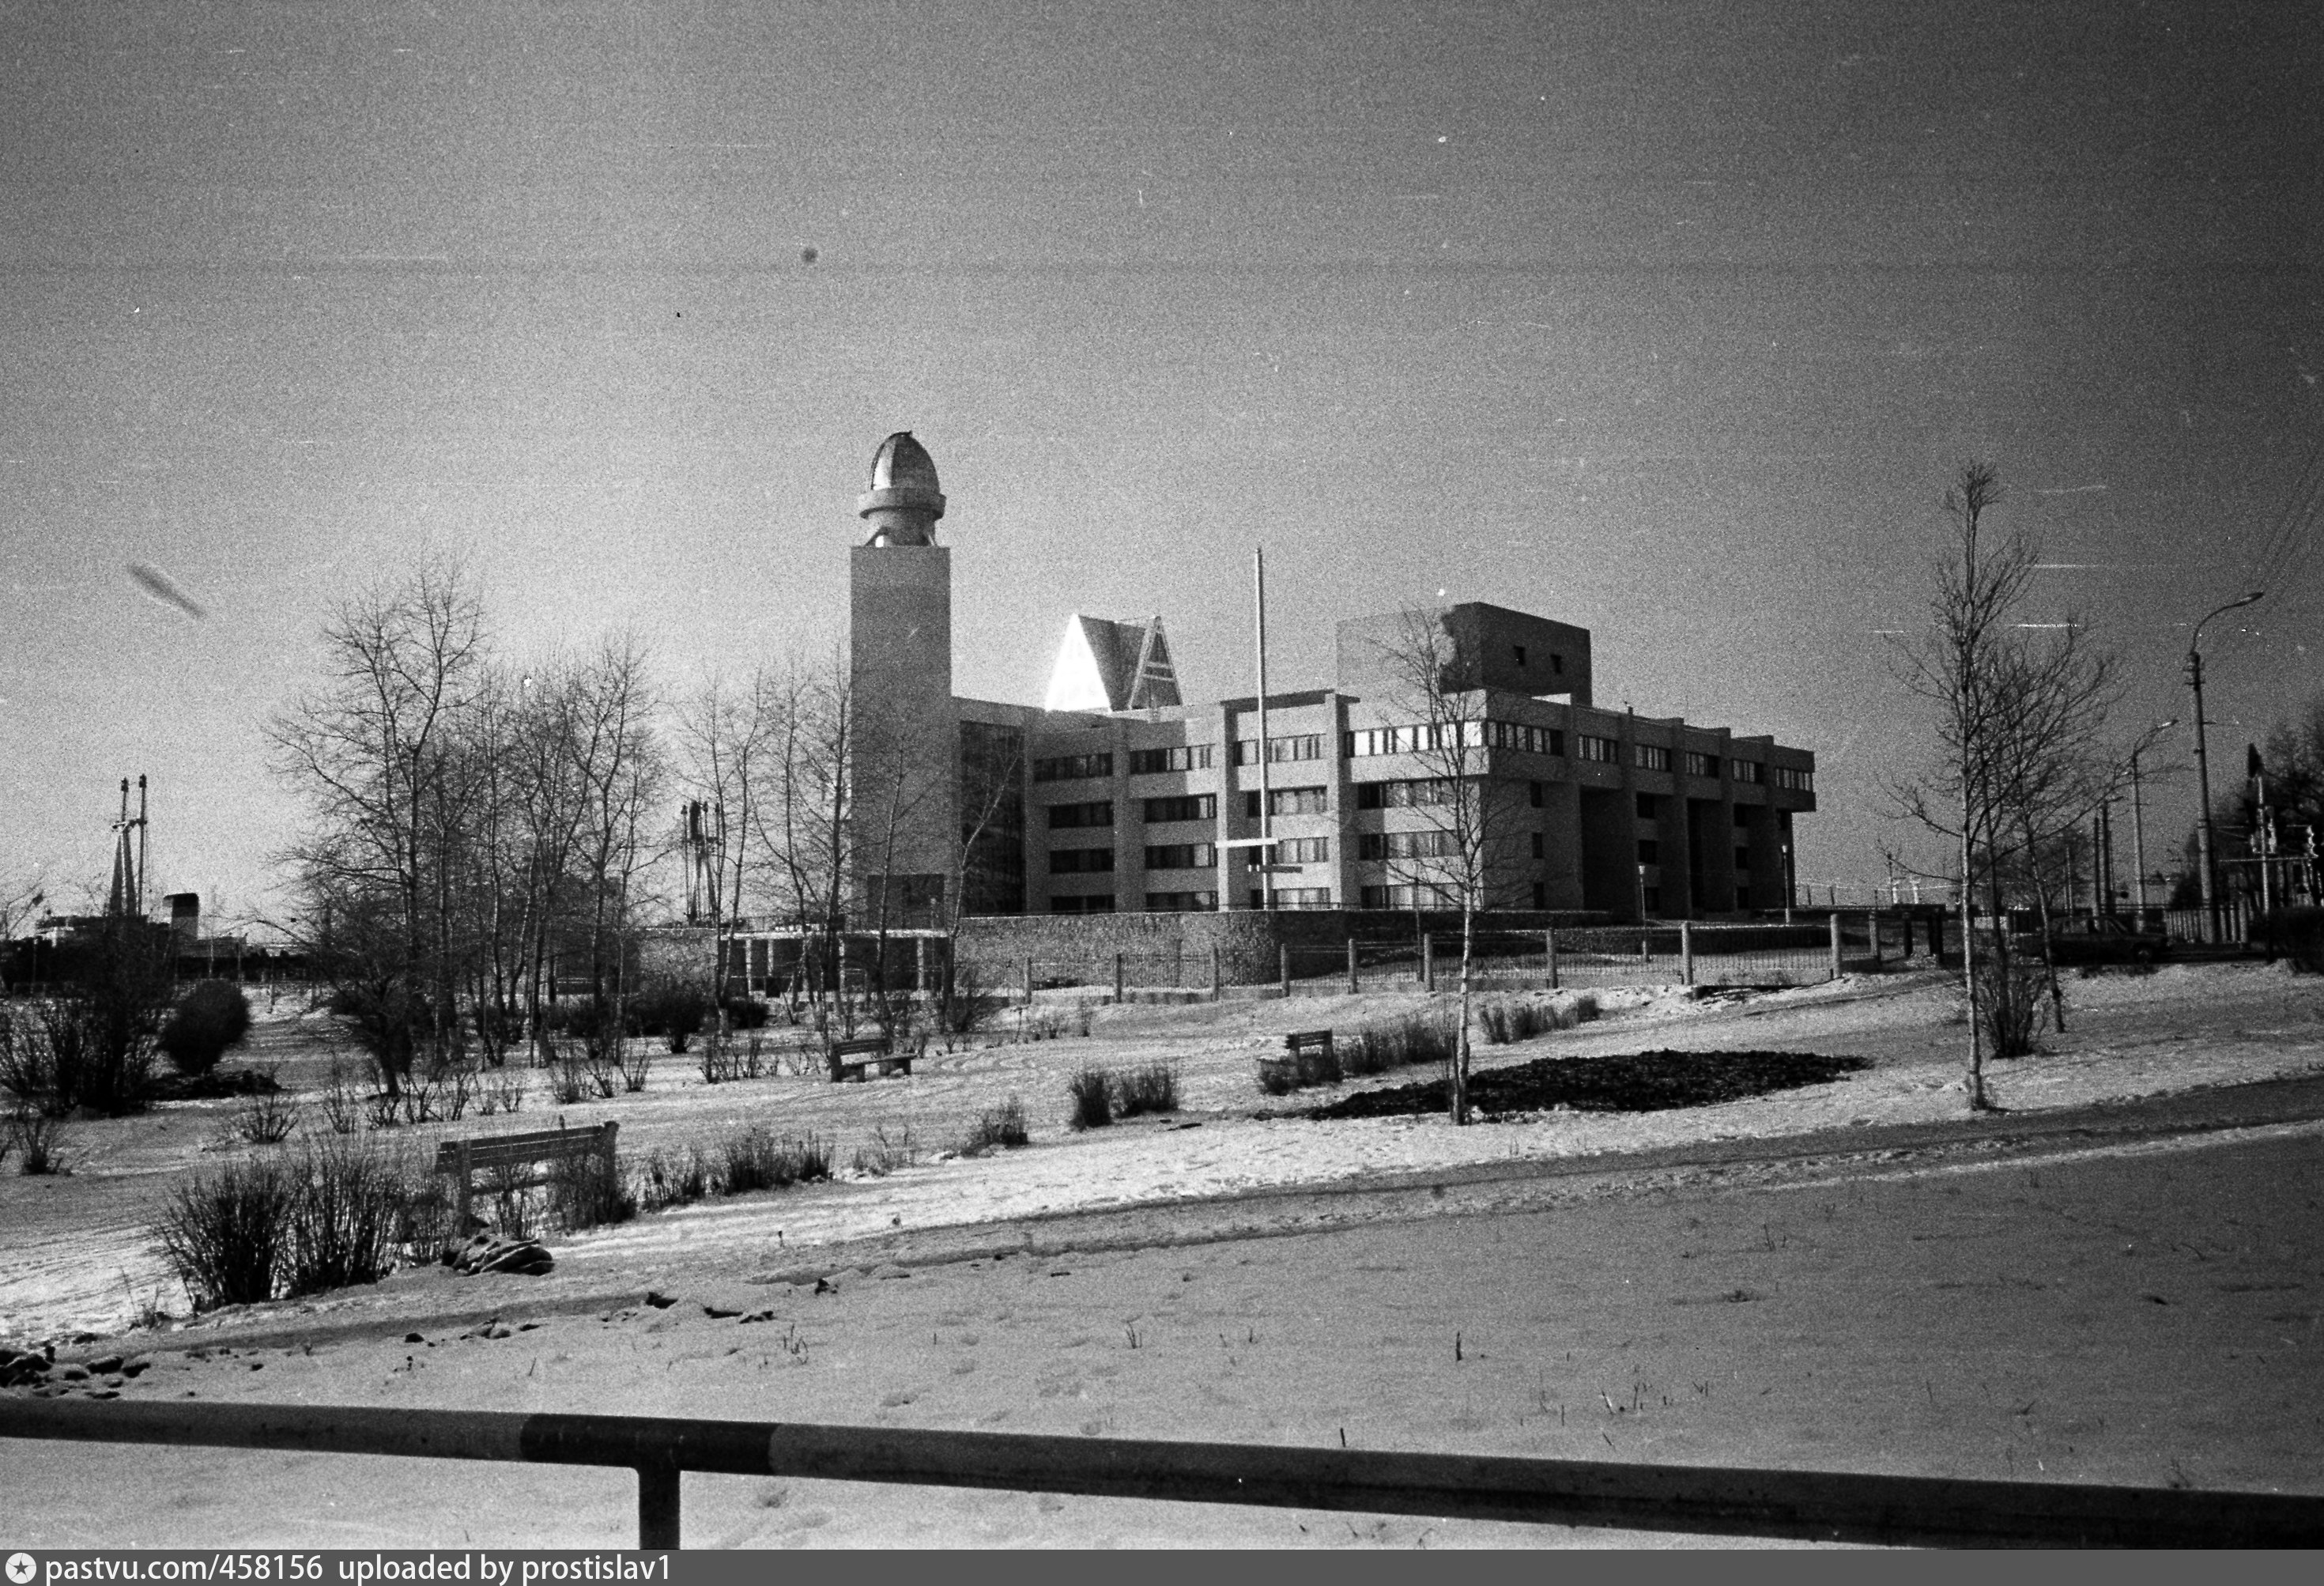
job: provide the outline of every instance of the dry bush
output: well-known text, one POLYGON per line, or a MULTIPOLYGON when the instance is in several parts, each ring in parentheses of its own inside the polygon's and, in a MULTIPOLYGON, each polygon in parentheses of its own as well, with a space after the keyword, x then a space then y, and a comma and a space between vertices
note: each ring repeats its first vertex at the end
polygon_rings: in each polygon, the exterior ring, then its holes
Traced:
POLYGON ((955 1148, 958 1156, 977 1157, 994 1148, 1015 1148, 1026 1146, 1029 1140, 1025 1111, 1020 1099, 1012 1093, 1001 1108, 984 1110, 955 1148))
POLYGON ((312 1143, 299 1156, 227 1165, 213 1174, 198 1176, 171 1193, 152 1225, 196 1311, 299 1296, 380 1279, 427 1233, 420 1213, 427 1176, 415 1173, 404 1158, 362 1141, 337 1139, 312 1143))
POLYGON ((4 1124, 0 1122, 0 1164, 14 1155, 19 1174, 27 1176, 58 1176, 69 1171, 60 1148, 66 1126, 64 1119, 49 1116, 28 1105, 19 1104, 9 1111, 4 1124))
POLYGON ((918 1162, 920 1152, 910 1127, 905 1124, 892 1136, 884 1124, 874 1127, 871 1142, 855 1150, 853 1166, 855 1171, 882 1176, 918 1162))
POLYGON ((229 1138, 252 1145, 274 1145, 288 1139, 295 1128, 301 1110, 294 1098, 280 1091, 265 1091, 251 1094, 226 1118, 226 1132, 229 1138))
POLYGON ((1144 1113, 1169 1113, 1178 1110, 1178 1074, 1174 1065, 1159 1061, 1111 1075, 1118 1102, 1119 1116, 1126 1118, 1144 1113))
POLYGON ((1074 1130, 1081 1130, 1111 1125, 1114 1117, 1112 1075, 1102 1068, 1084 1066, 1068 1080, 1070 1106, 1069 1123, 1074 1130))

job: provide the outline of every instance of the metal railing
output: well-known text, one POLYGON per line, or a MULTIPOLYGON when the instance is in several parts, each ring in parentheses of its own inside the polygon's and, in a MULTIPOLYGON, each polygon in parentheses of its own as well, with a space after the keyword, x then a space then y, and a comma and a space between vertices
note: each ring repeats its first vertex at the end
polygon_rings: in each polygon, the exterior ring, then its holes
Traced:
POLYGON ((639 1546, 653 1550, 680 1546, 680 1472, 834 1480, 1904 1545, 2313 1546, 2324 1542, 2324 1497, 1360 1450, 607 1415, 290 1406, 0 1399, 0 1437, 183 1445, 630 1468, 638 1474, 639 1546))

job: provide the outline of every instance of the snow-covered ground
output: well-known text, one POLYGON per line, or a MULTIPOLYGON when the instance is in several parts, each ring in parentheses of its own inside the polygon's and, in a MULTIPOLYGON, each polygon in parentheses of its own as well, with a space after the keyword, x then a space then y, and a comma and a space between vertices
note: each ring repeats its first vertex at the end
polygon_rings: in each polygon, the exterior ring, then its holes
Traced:
MULTIPOLYGON (((1089 1034, 935 1055, 912 1077, 840 1086, 794 1074, 709 1087, 686 1057, 663 1057, 646 1093, 553 1110, 537 1093, 521 1115, 388 1131, 379 1138, 428 1157, 443 1136, 618 1118, 626 1152, 677 1148, 747 1122, 835 1140, 840 1179, 669 1211, 558 1242, 567 1269, 616 1275, 637 1264, 724 1251, 742 1268, 779 1263, 823 1244, 872 1234, 1442 1170, 1509 1159, 1549 1159, 1950 1118, 1963 1111, 1957 991, 1934 976, 1855 977, 1834 984, 1697 1001, 1679 987, 1600 991, 1600 1021, 1517 1046, 1478 1047, 1480 1064, 1651 1049, 1774 1049, 1866 1056, 1874 1065, 1836 1082, 1727 1104, 1645 1113, 1550 1113, 1455 1130, 1439 1117, 1309 1122, 1304 1111, 1360 1085, 1408 1083, 1411 1072, 1269 1099, 1253 1085, 1254 1061, 1291 1028, 1339 1028, 1421 1010, 1429 1000, 1416 992, 1089 1010, 1089 1034), (1121 1068, 1160 1060, 1178 1068, 1183 1111, 1081 1134, 1064 1128, 1065 1078, 1086 1063, 1121 1068), (1031 1148, 968 1159, 945 1153, 980 1111, 1021 1097, 1035 1126, 1031 1148), (876 1130, 914 1140, 921 1160, 883 1177, 846 1166, 876 1130)), ((118 1331, 146 1304, 183 1310, 147 1227, 171 1184, 250 1148, 222 1143, 219 1129, 234 1103, 204 1102, 77 1127, 68 1147, 75 1171, 57 1178, 0 1177, 0 1337, 118 1331)), ((2324 1070, 2324 988, 2273 968, 2228 964, 2168 967, 2150 977, 2108 976, 2070 982, 2070 1029, 2044 1056, 1993 1065, 1992 1089, 2005 1106, 2020 1112, 2324 1070)), ((262 1013, 251 1058, 311 1099, 333 1060, 321 1019, 285 1002, 262 1013)))

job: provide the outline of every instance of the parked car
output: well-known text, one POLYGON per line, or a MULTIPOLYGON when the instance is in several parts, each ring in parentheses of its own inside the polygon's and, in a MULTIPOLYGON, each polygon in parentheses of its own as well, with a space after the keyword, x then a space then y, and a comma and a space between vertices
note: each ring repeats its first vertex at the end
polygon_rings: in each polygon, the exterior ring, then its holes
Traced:
MULTIPOLYGON (((2131 918, 2119 916, 2101 916, 2054 921, 2049 937, 2051 960, 2061 965, 2104 964, 2153 964, 2165 960, 2172 951, 2169 937, 2159 927, 2141 931, 2131 918)), ((2039 955, 2043 943, 2037 930, 2019 936, 2020 951, 2039 955)))

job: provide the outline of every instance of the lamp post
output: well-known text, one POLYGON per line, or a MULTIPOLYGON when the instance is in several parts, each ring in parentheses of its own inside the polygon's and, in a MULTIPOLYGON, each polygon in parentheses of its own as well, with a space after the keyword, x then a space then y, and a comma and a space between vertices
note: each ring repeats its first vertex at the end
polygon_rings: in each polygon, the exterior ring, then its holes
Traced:
POLYGON ((2148 880, 2144 848, 2139 755, 2150 745, 2154 735, 2177 724, 2175 717, 2160 723, 2132 748, 2129 763, 2134 825, 2134 860, 2137 886, 2137 928, 2144 933, 2149 927, 2148 880))
POLYGON ((2202 689, 2202 670, 2200 641, 2202 626, 2218 614, 2253 604, 2263 597, 2264 591, 2254 591, 2212 610, 2195 624, 2187 660, 2187 669, 2194 703, 2195 745, 2200 802, 2199 833, 2201 895, 2205 914, 2207 940, 2216 943, 2222 934, 2215 882, 2213 821, 2209 796, 2202 689))

